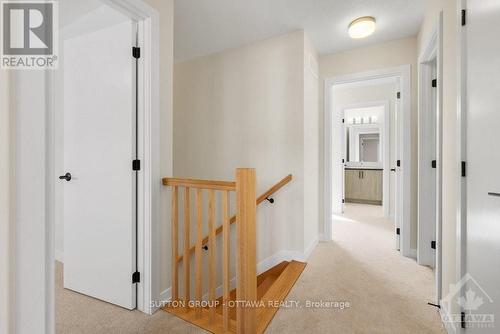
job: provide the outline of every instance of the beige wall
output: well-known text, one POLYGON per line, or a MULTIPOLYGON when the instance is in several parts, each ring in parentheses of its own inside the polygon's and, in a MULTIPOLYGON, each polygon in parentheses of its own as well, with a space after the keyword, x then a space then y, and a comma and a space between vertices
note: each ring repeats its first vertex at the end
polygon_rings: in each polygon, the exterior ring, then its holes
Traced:
POLYGON ((174 78, 174 175, 181 177, 233 180, 236 167, 254 167, 257 172, 257 192, 261 193, 289 173, 293 174, 294 180, 276 196, 273 206, 266 203, 258 207, 257 228, 258 252, 257 256, 259 262, 280 251, 294 251, 302 253, 317 233, 317 221, 314 217, 317 212, 312 203, 317 195, 317 144, 317 107, 316 79, 307 71, 307 83, 304 76, 305 50, 314 55, 314 51, 305 44, 304 33, 299 31, 245 46, 176 64, 174 78), (305 212, 312 214, 304 225, 305 212), (309 161, 305 159, 306 149, 312 149, 307 154, 309 161), (313 171, 306 178, 305 171, 313 171), (306 202, 305 194, 312 195, 306 202))
POLYGON ((443 160, 443 203, 442 212, 443 216, 442 245, 442 254, 443 258, 442 269, 442 277, 443 297, 449 290, 449 284, 457 282, 456 263, 456 246, 457 182, 459 175, 457 159, 457 59, 457 39, 458 19, 457 4, 456 0, 437 0, 430 2, 418 37, 419 55, 424 48, 437 23, 439 12, 443 10, 443 160))
MULTIPOLYGON (((174 0, 144 0, 159 12, 160 24, 160 133, 160 173, 162 177, 173 175, 173 136, 172 132, 173 126, 173 53, 174 27, 174 0)), ((160 218, 161 224, 160 231, 160 241, 161 245, 160 254, 160 293, 170 286, 170 260, 171 256, 170 249, 170 230, 168 208, 169 199, 166 190, 162 189, 160 204, 161 212, 160 218)))
MULTIPOLYGON (((417 111, 417 38, 413 37, 389 42, 367 47, 360 48, 333 54, 319 56, 320 72, 320 150, 321 154, 320 163, 320 185, 324 183, 323 177, 324 173, 323 169, 324 163, 323 149, 324 137, 324 80, 331 77, 393 67, 397 66, 411 64, 411 87, 412 111, 411 120, 412 126, 411 130, 412 142, 412 194, 411 217, 412 235, 411 248, 416 248, 417 240, 417 129, 418 118, 417 111)), ((321 221, 324 222, 323 196, 321 196, 321 204, 320 213, 321 221)))

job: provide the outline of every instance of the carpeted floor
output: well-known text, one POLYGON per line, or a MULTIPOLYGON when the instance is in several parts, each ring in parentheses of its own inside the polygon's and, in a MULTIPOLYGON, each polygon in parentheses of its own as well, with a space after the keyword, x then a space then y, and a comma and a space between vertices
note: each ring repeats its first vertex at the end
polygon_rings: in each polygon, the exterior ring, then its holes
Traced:
MULTIPOLYGON (((304 272, 286 300, 299 302, 300 308, 281 308, 265 333, 398 333, 444 333, 436 308, 427 305, 427 301, 433 301, 434 289, 433 271, 428 268, 417 265, 414 260, 402 257, 394 248, 394 231, 391 223, 382 218, 381 206, 346 205, 346 214, 335 218, 333 243, 320 243, 312 255, 304 272), (348 302, 351 306, 343 309, 327 307, 326 302, 348 302), (321 308, 306 307, 308 301, 323 303, 321 308)), ((203 333, 205 332, 165 312, 160 311, 150 317, 136 311, 129 311, 62 288, 62 265, 58 262, 56 288, 56 324, 57 334, 144 333, 203 333)))
POLYGON ((437 310, 427 304, 434 297, 434 275, 432 270, 418 265, 414 260, 403 257, 395 250, 394 231, 392 223, 384 219, 381 206, 348 204, 344 215, 334 217, 333 236, 334 241, 329 243, 320 243, 312 255, 304 272, 288 296, 287 300, 299 300, 348 301, 351 307, 340 310, 325 308, 280 309, 265 333, 398 333, 444 333, 437 310))

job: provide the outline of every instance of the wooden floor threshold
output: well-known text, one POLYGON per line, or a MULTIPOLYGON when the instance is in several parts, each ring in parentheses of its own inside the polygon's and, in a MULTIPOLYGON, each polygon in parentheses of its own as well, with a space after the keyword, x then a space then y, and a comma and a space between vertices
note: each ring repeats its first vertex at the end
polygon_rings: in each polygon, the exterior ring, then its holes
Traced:
MULTIPOLYGON (((280 302, 284 301, 288 294, 303 271, 306 267, 306 263, 295 261, 291 261, 285 269, 261 299, 267 305, 271 305, 275 302, 280 302)), ((279 306, 265 306, 267 307, 257 309, 257 333, 260 334, 264 332, 269 324, 271 322, 279 308, 279 306)))

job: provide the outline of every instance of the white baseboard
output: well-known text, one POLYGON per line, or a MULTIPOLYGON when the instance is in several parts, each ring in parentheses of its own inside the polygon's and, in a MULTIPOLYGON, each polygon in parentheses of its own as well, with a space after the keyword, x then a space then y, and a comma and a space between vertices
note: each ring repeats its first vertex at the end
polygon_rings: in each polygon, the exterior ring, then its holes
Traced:
MULTIPOLYGON (((316 237, 305 250, 303 253, 298 251, 287 251, 283 250, 276 253, 268 257, 262 261, 257 264, 257 273, 260 274, 270 269, 275 266, 284 261, 290 261, 294 260, 304 262, 306 262, 309 257, 316 247, 319 241, 319 237, 316 237)), ((158 304, 160 304, 169 301, 171 298, 171 286, 160 293, 158 300, 158 304)), ((222 284, 216 288, 216 296, 222 296, 222 284)), ((236 279, 237 278, 233 277, 230 282, 231 289, 234 289, 236 286, 236 279)), ((152 308, 152 313, 156 312, 161 305, 154 305, 152 308)), ((205 301, 208 297, 206 293, 202 298, 205 301)))
POLYGON ((64 263, 64 254, 62 250, 55 249, 55 260, 59 262, 64 263))

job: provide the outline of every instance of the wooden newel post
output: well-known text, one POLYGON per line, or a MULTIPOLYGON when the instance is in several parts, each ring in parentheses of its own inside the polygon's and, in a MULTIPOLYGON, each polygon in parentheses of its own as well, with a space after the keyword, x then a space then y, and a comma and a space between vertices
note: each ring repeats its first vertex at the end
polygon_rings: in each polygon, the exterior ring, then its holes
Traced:
POLYGON ((236 190, 237 212, 236 223, 237 233, 237 271, 236 275, 237 281, 237 333, 246 334, 252 334, 256 333, 256 301, 257 297, 256 260, 256 176, 255 169, 245 168, 239 168, 236 172, 236 190))

